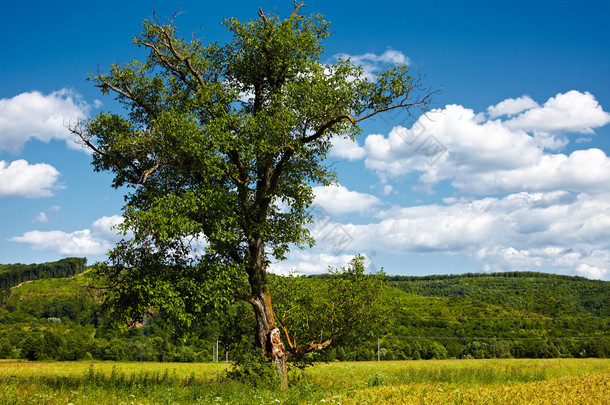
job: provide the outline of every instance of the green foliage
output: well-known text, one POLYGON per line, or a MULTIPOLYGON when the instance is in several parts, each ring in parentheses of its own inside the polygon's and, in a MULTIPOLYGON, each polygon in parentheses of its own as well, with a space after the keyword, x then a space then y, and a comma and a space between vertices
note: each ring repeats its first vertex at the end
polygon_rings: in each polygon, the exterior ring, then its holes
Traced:
POLYGON ((277 372, 277 366, 271 362, 268 358, 261 356, 260 349, 253 348, 251 343, 237 351, 238 356, 230 369, 226 373, 226 378, 235 381, 255 386, 278 387, 281 383, 282 379, 277 372))
POLYGON ((384 386, 388 384, 388 377, 382 372, 377 371, 368 377, 366 382, 366 386, 371 387, 373 387, 384 386))
POLYGON ((0 264, 0 290, 10 288, 25 282, 45 278, 55 278, 72 277, 85 271, 86 262, 86 258, 66 258, 55 262, 25 265, 26 264, 0 264))
POLYGON ((283 330, 288 352, 293 361, 302 361, 309 362, 319 359, 308 354, 313 351, 324 350, 330 352, 329 345, 351 345, 373 336, 377 336, 390 319, 390 303, 384 293, 384 273, 364 274, 364 257, 356 256, 346 268, 330 269, 331 277, 322 280, 310 279, 295 275, 288 277, 270 277, 270 290, 274 299, 275 316, 283 330))
MULTIPOLYGON (((377 294, 373 288, 369 292, 388 305, 384 311, 392 319, 375 335, 368 338, 357 330, 343 338, 338 333, 335 341, 319 353, 305 353, 292 359, 295 365, 305 365, 309 362, 330 361, 376 360, 379 339, 381 360, 464 358, 555 357, 610 357, 610 319, 602 315, 608 311, 607 282, 535 273, 426 277, 397 281, 395 276, 384 278, 399 288, 383 286, 377 294), (550 297, 559 310, 552 316, 546 315, 550 297), (589 303, 598 295, 602 299, 593 312, 589 303), (468 296, 463 293, 464 289, 470 289, 468 296)), ((148 317, 145 327, 119 328, 105 323, 91 281, 88 273, 71 278, 39 279, 10 290, 0 310, 0 356, 8 358, 52 359, 70 361, 85 359, 128 361, 212 361, 212 349, 218 338, 221 360, 227 351, 232 362, 243 348, 240 344, 244 338, 251 348, 256 322, 247 303, 235 302, 223 317, 207 321, 201 331, 180 339, 171 336, 158 314, 148 317)), ((328 292, 333 280, 336 292, 348 284, 339 273, 313 277, 268 277, 276 300, 276 316, 282 317, 293 344, 300 346, 313 342, 318 344, 331 337, 330 325, 343 323, 330 321, 338 316, 331 310, 341 302, 340 294, 328 292)), ((377 275, 355 274, 365 282, 380 280, 377 275)))
MULTIPOLYGON (((266 351, 265 337, 274 327, 272 300, 268 299, 267 266, 271 259, 283 260, 291 247, 307 247, 315 243, 306 225, 311 221, 312 185, 331 183, 336 177, 325 158, 335 135, 352 139, 360 133, 359 122, 393 109, 426 108, 429 96, 414 97, 419 83, 411 77, 406 64, 389 69, 373 80, 365 76, 361 68, 346 60, 330 65, 322 62, 323 42, 330 34, 329 25, 320 15, 303 16, 298 4, 288 19, 259 12, 259 19, 242 22, 230 18, 223 22, 231 38, 226 44, 180 38, 173 19, 165 26, 155 19, 146 21, 133 42, 148 51, 147 59, 111 65, 109 71, 89 77, 104 94, 113 93, 126 110, 126 114, 103 112, 73 129, 92 150, 94 170, 113 173, 113 187, 133 186, 127 193, 121 230, 127 235, 109 254, 109 262, 96 265, 94 270, 105 291, 104 303, 108 316, 120 322, 138 322, 151 312, 165 320, 167 329, 179 336, 205 327, 212 317, 221 318, 237 297, 252 304, 265 303, 257 321, 258 345, 266 351)), ((332 332, 343 328, 337 323, 351 320, 348 311, 357 311, 356 325, 370 316, 348 296, 341 305, 331 309, 332 332)), ((360 283, 355 276, 336 278, 337 294, 348 294, 349 283, 360 283)))

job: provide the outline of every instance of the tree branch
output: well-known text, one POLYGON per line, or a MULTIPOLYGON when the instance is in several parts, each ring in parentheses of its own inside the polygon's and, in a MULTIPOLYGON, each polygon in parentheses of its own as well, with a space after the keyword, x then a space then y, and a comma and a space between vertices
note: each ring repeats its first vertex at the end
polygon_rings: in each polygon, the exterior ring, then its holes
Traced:
POLYGON ((294 17, 298 12, 298 11, 300 8, 305 6, 306 5, 302 2, 301 1, 298 5, 296 0, 294 2, 294 8, 292 13, 289 18, 290 19, 294 17))
MULTIPOLYGON (((166 44, 171 53, 175 58, 181 62, 184 62, 188 70, 191 74, 197 81, 200 87, 202 88, 206 87, 205 82, 199 71, 191 64, 190 57, 181 55, 176 48, 171 36, 153 13, 155 20, 156 24, 156 28, 160 31, 167 42, 166 44)), ((170 26, 178 14, 179 13, 175 13, 170 22, 170 26)), ((161 54, 155 50, 155 51, 161 58, 161 54)), ((142 44, 146 45, 145 43, 142 44)))
POLYGON ((251 303, 253 302, 254 298, 252 295, 243 293, 233 293, 233 296, 238 299, 251 303))
POLYGON ((103 155, 102 151, 96 146, 91 142, 91 138, 86 136, 82 127, 83 121, 79 120, 74 127, 67 125, 66 128, 73 134, 78 136, 86 146, 92 150, 96 153, 103 155))
POLYGON ((319 343, 312 342, 308 344, 304 345, 292 350, 289 350, 287 354, 287 358, 305 354, 314 351, 318 351, 323 350, 329 346, 334 340, 334 336, 329 339, 323 342, 319 343))
POLYGON ((268 21, 268 19, 266 15, 259 6, 258 14, 264 23, 267 23, 268 21))

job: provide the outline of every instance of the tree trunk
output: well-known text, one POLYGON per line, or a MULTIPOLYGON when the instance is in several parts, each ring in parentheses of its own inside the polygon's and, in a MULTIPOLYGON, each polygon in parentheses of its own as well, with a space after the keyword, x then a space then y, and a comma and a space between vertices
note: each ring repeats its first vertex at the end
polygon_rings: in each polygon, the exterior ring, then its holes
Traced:
POLYGON ((262 354, 270 359, 276 365, 278 372, 283 378, 282 383, 283 387, 287 385, 287 375, 286 356, 283 344, 282 345, 280 330, 276 327, 275 320, 268 289, 266 285, 260 293, 253 297, 251 301, 255 314, 257 322, 257 332, 256 339, 257 343, 261 349, 262 354))
POLYGON ((249 281, 251 289, 251 294, 248 300, 253 307, 257 323, 256 336, 256 343, 260 347, 262 355, 269 358, 276 365, 278 372, 283 378, 282 385, 287 385, 287 377, 286 356, 279 329, 276 327, 275 318, 270 297, 267 279, 263 240, 261 237, 251 238, 249 248, 250 258, 249 281))

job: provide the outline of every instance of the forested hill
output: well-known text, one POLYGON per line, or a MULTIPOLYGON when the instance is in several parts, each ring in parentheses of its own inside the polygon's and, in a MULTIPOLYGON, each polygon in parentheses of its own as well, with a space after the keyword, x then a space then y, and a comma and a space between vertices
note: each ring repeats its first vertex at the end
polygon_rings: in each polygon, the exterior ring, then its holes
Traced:
MULTIPOLYGON (((353 346, 332 346, 319 360, 369 360, 420 359, 512 357, 610 357, 610 282, 532 272, 422 276, 388 276, 384 296, 392 305, 392 323, 374 339, 362 341, 353 346)), ((221 349, 220 357, 224 358, 224 347, 230 348, 233 343, 224 340, 223 336, 233 336, 222 332, 217 322, 212 322, 204 329, 183 339, 172 338, 163 328, 163 319, 150 318, 144 327, 137 329, 117 328, 107 324, 91 288, 93 281, 85 271, 85 259, 72 259, 37 265, 0 265, 0 277, 4 287, 0 292, 0 357, 72 360, 88 358, 113 360, 210 361, 219 340, 221 349), (33 281, 15 288, 7 288, 29 280, 33 281)), ((309 279, 325 279, 331 275, 315 275, 309 279)))
POLYGON ((0 290, 4 290, 15 286, 25 282, 45 278, 61 278, 72 277, 85 271, 87 258, 78 258, 72 257, 53 262, 38 264, 0 264, 0 290))
POLYGON ((567 316, 583 316, 610 317, 610 282, 570 276, 531 272, 507 272, 503 273, 471 273, 459 275, 442 275, 417 277, 403 276, 388 276, 388 284, 405 292, 421 296, 444 297, 491 304, 511 309, 531 312, 550 317, 567 316))

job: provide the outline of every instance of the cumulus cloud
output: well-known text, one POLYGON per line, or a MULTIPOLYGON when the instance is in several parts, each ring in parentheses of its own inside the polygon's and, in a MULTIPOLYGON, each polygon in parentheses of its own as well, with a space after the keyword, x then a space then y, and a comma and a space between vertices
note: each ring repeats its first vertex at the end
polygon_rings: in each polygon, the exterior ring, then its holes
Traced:
POLYGON ((59 231, 29 231, 20 236, 9 239, 11 241, 30 244, 33 250, 49 250, 56 251, 64 255, 73 255, 102 254, 109 249, 109 245, 102 240, 96 239, 92 234, 90 230, 85 230, 77 231, 70 233, 59 231))
POLYGON ((112 226, 122 222, 122 218, 116 215, 109 217, 103 217, 95 221, 92 225, 92 229, 77 230, 73 232, 56 231, 29 231, 20 236, 12 237, 9 241, 29 244, 32 250, 43 251, 55 251, 63 255, 97 255, 106 253, 120 238, 112 226))
POLYGON ((505 115, 510 116, 517 114, 530 109, 539 107, 538 103, 536 103, 529 95, 525 95, 515 99, 507 99, 493 106, 488 107, 487 111, 490 118, 494 118, 505 115))
POLYGON ((314 187, 313 191, 315 195, 314 204, 319 206, 324 210, 333 215, 356 212, 363 213, 369 211, 375 206, 381 203, 381 200, 373 195, 352 191, 341 185, 335 184, 336 185, 314 187))
POLYGON ((21 152, 24 144, 31 139, 36 139, 44 142, 48 142, 53 139, 64 140, 71 149, 82 149, 80 145, 76 144, 71 133, 67 130, 66 125, 88 117, 90 107, 75 91, 64 89, 46 95, 36 91, 23 93, 9 99, 0 99, 0 149, 15 153, 21 152))
POLYGON ((520 129, 528 131, 556 131, 586 133, 592 133, 594 128, 604 126, 610 122, 610 114, 604 111, 593 95, 588 92, 583 93, 576 91, 570 91, 566 93, 559 94, 549 99, 542 107, 530 109, 515 117, 504 124, 509 128, 520 129))
POLYGON ((63 188, 58 182, 60 174, 53 166, 42 163, 34 164, 30 165, 27 161, 21 159, 9 163, 5 161, 0 161, 0 198, 14 197, 37 198, 50 197, 54 195, 54 191, 63 188))
POLYGON ((561 153, 570 133, 592 134, 594 130, 610 122, 610 117, 590 93, 571 91, 554 96, 540 105, 529 96, 504 100, 479 113, 460 105, 448 105, 419 118, 411 128, 396 126, 387 134, 370 134, 362 145, 336 140, 333 156, 351 160, 364 159, 365 167, 379 175, 381 193, 391 195, 402 177, 415 174, 421 190, 432 191, 439 182, 448 182, 456 193, 443 203, 389 208, 373 196, 338 187, 316 189, 317 202, 328 214, 316 217, 317 226, 312 227, 319 253, 289 258, 289 264, 276 265, 278 271, 287 272, 290 267, 323 271, 329 263, 336 263, 339 257, 371 250, 399 256, 426 253, 467 256, 487 271, 527 270, 556 272, 603 279, 610 274, 610 158, 605 151, 595 148, 573 150, 569 153, 561 153), (335 215, 341 213, 366 213, 350 223, 335 215))
MULTIPOLYGON (((484 270, 543 270, 554 269, 569 274, 579 274, 595 278, 600 278, 610 273, 610 210, 610 194, 592 196, 582 193, 578 194, 565 191, 556 191, 547 193, 518 193, 499 198, 485 198, 469 201, 451 201, 446 204, 424 205, 409 207, 395 207, 378 213, 379 219, 366 224, 325 223, 325 229, 340 229, 342 233, 343 249, 335 254, 374 250, 390 252, 395 254, 426 253, 465 254, 479 262, 484 270)), ((324 247, 327 253, 332 253, 333 243, 318 244, 324 247)))
POLYGON ((332 146, 329 153, 329 157, 335 157, 350 160, 350 161, 357 160, 364 158, 366 154, 366 150, 358 144, 357 140, 352 140, 348 138, 336 137, 331 140, 332 146))
POLYGON ((563 134, 570 132, 589 132, 610 122, 610 114, 604 111, 591 94, 572 91, 549 99, 543 106, 535 107, 530 98, 510 99, 491 107, 492 115, 515 113, 526 105, 529 109, 507 120, 489 119, 483 114, 476 114, 473 110, 457 105, 448 105, 442 109, 436 109, 421 117, 410 129, 400 126, 394 127, 388 135, 372 134, 366 138, 364 146, 366 154, 365 163, 366 167, 376 172, 383 182, 416 172, 423 189, 431 190, 435 184, 448 179, 460 193, 475 194, 508 193, 522 191, 548 191, 556 189, 589 192, 604 192, 609 190, 608 181, 610 162, 605 153, 598 149, 578 150, 569 155, 549 153, 564 146, 567 141, 563 134))
POLYGON ((543 154, 535 164, 510 170, 492 170, 488 172, 480 171, 474 172, 469 176, 461 176, 452 183, 456 188, 477 194, 511 192, 516 190, 541 191, 564 190, 593 193, 606 192, 610 190, 610 159, 602 150, 593 148, 586 150, 576 150, 569 155, 559 154, 543 154))

